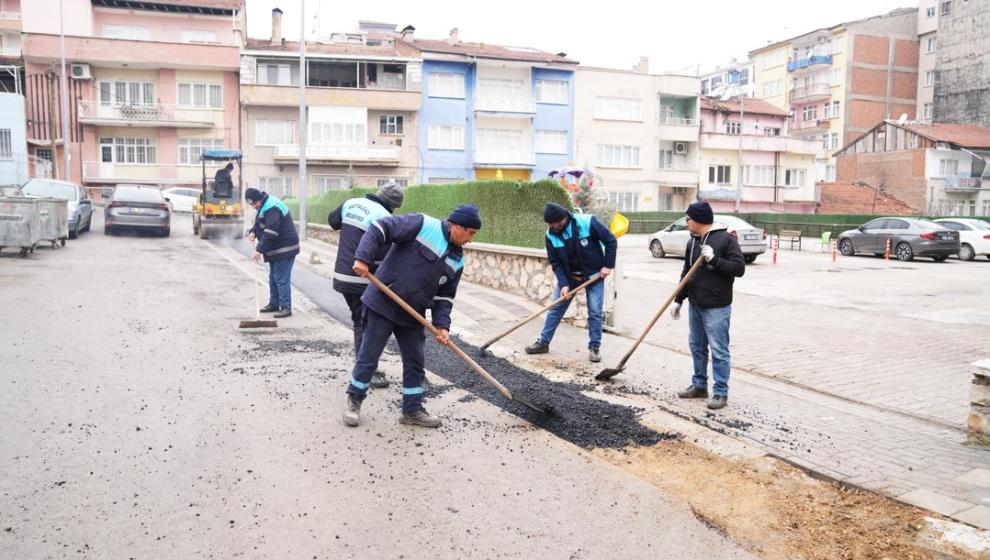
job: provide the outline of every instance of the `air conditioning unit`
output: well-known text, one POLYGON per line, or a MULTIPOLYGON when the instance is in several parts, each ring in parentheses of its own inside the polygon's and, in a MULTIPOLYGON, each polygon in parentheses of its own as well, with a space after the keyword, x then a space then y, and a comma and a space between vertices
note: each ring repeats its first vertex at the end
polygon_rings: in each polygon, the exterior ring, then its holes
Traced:
POLYGON ((92 78, 91 69, 90 64, 73 63, 71 65, 70 74, 73 79, 80 80, 88 80, 92 78))
POLYGON ((402 145, 402 138, 396 138, 394 141, 394 145, 397 146, 401 147, 402 145))
POLYGON ((686 142, 675 142, 674 145, 674 154, 684 155, 688 153, 688 148, 686 142))
POLYGON ((686 193, 687 189, 686 187, 673 187, 673 193, 678 195, 682 195, 686 193))

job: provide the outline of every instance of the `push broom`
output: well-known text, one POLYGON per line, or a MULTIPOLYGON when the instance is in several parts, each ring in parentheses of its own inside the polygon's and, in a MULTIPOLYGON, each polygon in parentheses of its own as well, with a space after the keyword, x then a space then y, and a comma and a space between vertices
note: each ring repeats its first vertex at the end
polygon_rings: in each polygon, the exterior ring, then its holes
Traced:
POLYGON ((272 328, 278 326, 277 321, 273 320, 262 320, 260 316, 260 296, 259 298, 260 283, 256 274, 252 274, 255 281, 256 316, 255 320, 242 320, 239 324, 239 328, 272 328))

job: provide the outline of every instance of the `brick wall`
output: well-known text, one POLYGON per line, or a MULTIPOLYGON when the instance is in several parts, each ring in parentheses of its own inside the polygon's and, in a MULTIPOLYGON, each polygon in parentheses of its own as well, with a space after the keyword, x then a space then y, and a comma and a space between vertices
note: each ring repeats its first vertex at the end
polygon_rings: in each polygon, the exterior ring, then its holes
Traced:
POLYGON ((872 214, 895 215, 911 215, 916 213, 913 208, 887 194, 878 192, 872 187, 859 184, 838 181, 830 183, 820 183, 821 197, 818 209, 818 214, 872 214))
POLYGON ((875 187, 883 187, 886 193, 917 210, 925 208, 927 199, 926 182, 924 175, 925 150, 906 151, 843 155, 837 158, 837 182, 854 182, 861 181, 875 187))
POLYGON ((853 62, 858 63, 887 65, 889 60, 889 42, 888 38, 880 36, 856 35, 854 39, 854 55, 853 62))
POLYGON ((865 131, 875 126, 878 122, 886 117, 886 104, 883 102, 852 99, 848 102, 849 108, 849 118, 846 124, 847 127, 865 131))
POLYGON ((916 68, 919 64, 919 46, 917 42, 903 39, 897 39, 895 45, 895 66, 902 67, 909 67, 916 68))
MULTIPOLYGON (((904 99, 915 99, 917 94, 917 84, 918 76, 916 73, 900 72, 895 72, 893 78, 893 97, 904 99)), ((895 112, 893 114, 900 114, 895 112)))
POLYGON ((881 97, 886 97, 887 93, 887 81, 888 72, 885 70, 881 70, 862 68, 853 68, 852 73, 852 80, 850 86, 850 93, 860 95, 865 95, 881 97))

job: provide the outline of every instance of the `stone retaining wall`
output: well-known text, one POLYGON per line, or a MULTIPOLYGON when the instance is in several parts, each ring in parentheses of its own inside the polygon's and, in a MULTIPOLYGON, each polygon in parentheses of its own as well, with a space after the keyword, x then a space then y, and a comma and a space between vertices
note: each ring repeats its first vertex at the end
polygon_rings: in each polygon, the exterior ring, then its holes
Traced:
POLYGON ((970 400, 971 404, 968 422, 971 438, 975 441, 983 443, 990 443, 990 359, 971 364, 974 368, 970 400))

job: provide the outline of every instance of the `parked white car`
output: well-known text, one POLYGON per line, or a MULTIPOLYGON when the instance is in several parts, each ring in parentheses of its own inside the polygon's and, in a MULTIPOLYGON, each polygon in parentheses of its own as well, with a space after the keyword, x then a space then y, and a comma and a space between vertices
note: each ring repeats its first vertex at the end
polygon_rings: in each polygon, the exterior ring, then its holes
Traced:
POLYGON ((183 187, 172 187, 174 188, 165 189, 161 192, 168 200, 174 212, 192 212, 194 204, 198 201, 200 190, 198 189, 183 187))
POLYGON ((941 218, 933 221, 945 227, 959 232, 960 240, 960 249, 958 256, 960 260, 971 261, 978 256, 982 255, 990 259, 990 222, 971 218, 941 218))
MULTIPOLYGON (((715 223, 725 226, 729 233, 737 238, 746 262, 751 263, 755 261, 758 256, 766 251, 766 236, 765 231, 752 225, 738 217, 725 215, 714 215, 715 223)), ((662 230, 655 233, 649 238, 649 248, 654 258, 661 258, 665 256, 683 256, 690 238, 686 218, 681 218, 662 230)))

